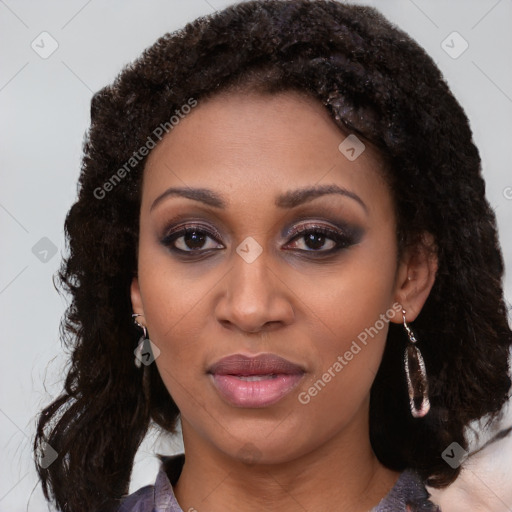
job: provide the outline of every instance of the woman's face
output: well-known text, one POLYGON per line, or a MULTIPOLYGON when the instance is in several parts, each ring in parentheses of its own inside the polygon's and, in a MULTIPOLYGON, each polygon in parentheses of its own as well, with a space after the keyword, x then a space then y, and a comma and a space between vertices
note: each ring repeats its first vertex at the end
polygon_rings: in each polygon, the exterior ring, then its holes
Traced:
POLYGON ((144 172, 140 222, 138 277, 132 284, 133 311, 143 313, 151 341, 161 350, 155 363, 167 388, 181 412, 185 445, 199 439, 229 456, 242 458, 248 445, 263 463, 290 460, 340 438, 347 432, 367 436, 369 392, 381 360, 390 318, 401 319, 397 295, 397 250, 391 193, 383 180, 378 156, 369 146, 357 157, 361 147, 339 146, 345 137, 319 103, 292 92, 275 95, 239 94, 220 95, 195 107, 150 154, 144 172), (284 367, 272 362, 246 366, 239 359, 209 374, 219 359, 236 354, 250 357, 263 354, 280 356, 297 366, 284 367))

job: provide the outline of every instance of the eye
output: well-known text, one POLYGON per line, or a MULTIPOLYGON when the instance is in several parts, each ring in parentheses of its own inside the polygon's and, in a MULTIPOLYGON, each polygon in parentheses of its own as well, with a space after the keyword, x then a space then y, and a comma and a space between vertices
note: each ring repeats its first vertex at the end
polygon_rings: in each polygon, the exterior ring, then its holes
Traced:
POLYGON ((225 247, 216 240, 220 238, 219 234, 199 225, 186 225, 178 228, 164 237, 162 244, 177 252, 200 253, 212 250, 217 250, 225 247))
MULTIPOLYGON (((300 252, 328 255, 350 246, 358 242, 362 234, 359 229, 354 229, 349 226, 342 230, 316 224, 305 225, 292 229, 290 242, 285 246, 286 250, 296 250, 300 252)), ((220 234, 214 229, 200 225, 189 224, 175 228, 162 239, 161 243, 172 251, 181 255, 203 255, 226 247, 219 242, 220 234)))
POLYGON ((307 226, 301 226, 297 228, 292 232, 292 237, 291 243, 287 244, 287 248, 297 249, 300 251, 309 252, 332 253, 344 248, 348 247, 356 242, 354 235, 351 232, 345 233, 326 226, 316 225, 311 225, 307 226))

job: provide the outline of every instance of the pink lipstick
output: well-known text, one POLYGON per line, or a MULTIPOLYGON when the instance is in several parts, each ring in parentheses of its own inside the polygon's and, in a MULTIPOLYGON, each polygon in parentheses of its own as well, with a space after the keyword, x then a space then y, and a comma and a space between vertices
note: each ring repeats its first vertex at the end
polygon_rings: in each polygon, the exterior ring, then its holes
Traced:
POLYGON ((211 376, 213 384, 222 397, 231 404, 238 407, 255 408, 265 407, 276 403, 289 393, 295 388, 306 372, 302 367, 274 354, 262 354, 250 357, 242 354, 235 354, 223 358, 212 365, 207 371, 211 376))

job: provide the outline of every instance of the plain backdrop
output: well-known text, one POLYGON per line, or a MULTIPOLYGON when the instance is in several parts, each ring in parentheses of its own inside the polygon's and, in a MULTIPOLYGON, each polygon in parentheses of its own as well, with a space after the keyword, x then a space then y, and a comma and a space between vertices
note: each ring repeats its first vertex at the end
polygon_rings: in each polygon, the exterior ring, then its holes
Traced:
MULTIPOLYGON (((55 291, 52 280, 64 252, 63 221, 76 196, 83 137, 89 123, 89 107, 92 94, 115 78, 120 70, 163 34, 181 27, 187 22, 233 3, 220 0, 78 0, 58 1, 0 0, 0 128, 1 154, 0 221, 1 231, 0 300, 2 348, 0 379, 0 511, 13 512, 47 510, 33 465, 31 449, 37 412, 61 392, 67 355, 59 339, 58 326, 67 302, 55 291)), ((496 212, 506 268, 505 289, 509 304, 512 296, 512 162, 511 142, 512 130, 512 0, 377 0, 357 2, 378 7, 389 19, 416 39, 435 60, 470 119, 475 141, 482 156, 487 198, 496 212)), ((145 441, 136 458, 131 491, 154 481, 158 465, 153 452, 181 452, 181 439, 161 439, 153 432, 145 441)), ((491 495, 502 492, 492 475, 494 466, 510 476, 512 452, 497 449, 491 479, 484 482, 491 495)), ((503 505, 503 511, 512 510, 512 502, 503 505)))

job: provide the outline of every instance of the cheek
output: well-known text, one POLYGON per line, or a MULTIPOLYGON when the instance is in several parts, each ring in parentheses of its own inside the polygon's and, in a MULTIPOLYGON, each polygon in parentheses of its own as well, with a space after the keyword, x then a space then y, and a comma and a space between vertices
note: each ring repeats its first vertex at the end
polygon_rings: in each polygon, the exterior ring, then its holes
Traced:
POLYGON ((150 339, 161 350, 156 362, 163 380, 170 392, 177 385, 202 370, 201 351, 205 348, 199 346, 200 341, 205 339, 204 333, 208 331, 208 293, 213 290, 218 280, 217 274, 198 275, 191 266, 184 269, 173 262, 165 250, 151 248, 141 251, 139 258, 139 281, 143 295, 144 310, 150 339))
MULTIPOLYGON (((393 236, 391 231, 385 233, 378 239, 367 238, 360 246, 350 248, 335 265, 328 266, 307 272, 296 272, 294 276, 289 275, 288 279, 293 284, 293 290, 306 306, 312 325, 318 327, 318 339, 322 339, 321 330, 326 340, 325 349, 331 345, 333 350, 342 350, 344 346, 374 324, 391 307, 395 291, 396 253, 395 245, 391 243, 393 236)), ((385 340, 386 329, 379 338, 385 340)), ((379 330, 383 329, 379 322, 379 330)))
POLYGON ((218 273, 208 272, 208 266, 192 262, 184 263, 176 260, 167 248, 151 239, 148 233, 150 231, 147 227, 141 237, 139 257, 139 281, 142 293, 145 314, 152 338, 155 342, 164 344, 168 338, 172 339, 174 331, 182 328, 190 322, 190 316, 194 317, 195 323, 200 322, 204 315, 197 314, 208 295, 209 291, 213 289, 218 279, 218 273))
POLYGON ((325 303, 323 309, 317 304, 318 317, 323 325, 329 325, 329 329, 321 329, 310 337, 317 340, 310 346, 310 354, 315 363, 315 370, 299 391, 297 399, 304 409, 302 413, 308 417, 320 419, 323 429, 333 432, 347 424, 367 402, 370 390, 378 370, 384 349, 390 320, 386 315, 387 304, 377 294, 373 296, 360 292, 352 294, 349 301, 344 294, 334 299, 335 305, 325 303))
POLYGON ((300 288, 308 291, 303 301, 313 313, 310 334, 310 339, 317 341, 311 345, 311 351, 317 362, 314 374, 303 388, 302 403, 314 414, 326 413, 337 417, 342 422, 343 410, 350 416, 363 402, 369 391, 378 370, 384 349, 390 321, 397 313, 397 307, 393 308, 393 302, 396 252, 393 245, 379 244, 379 250, 368 245, 345 259, 343 263, 328 273, 300 278, 300 288), (340 405, 341 409, 326 410, 328 403, 340 405))

